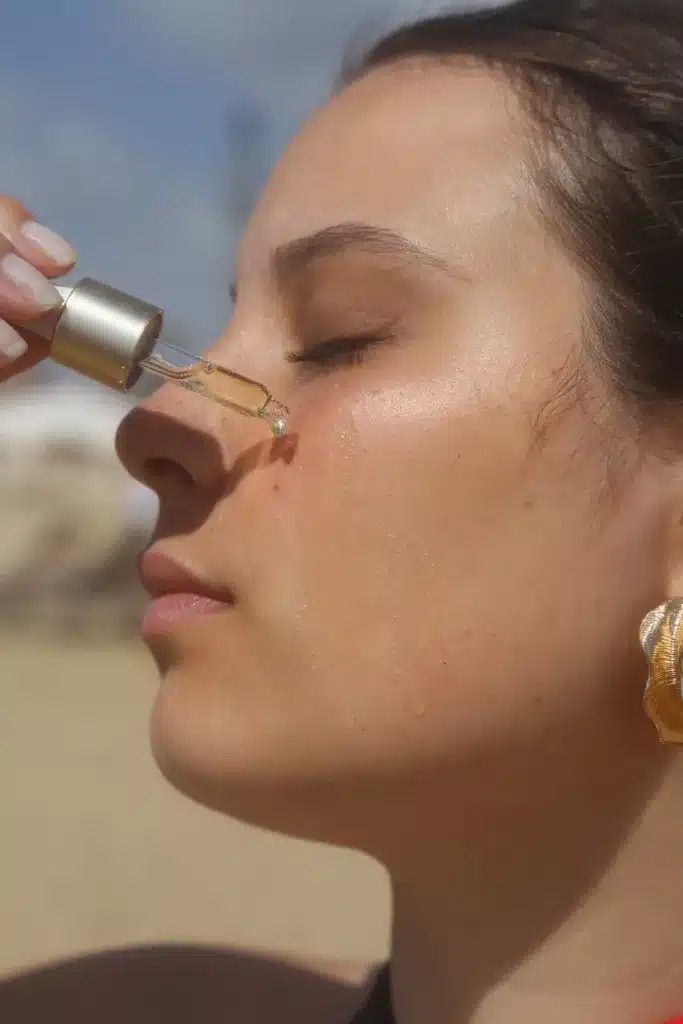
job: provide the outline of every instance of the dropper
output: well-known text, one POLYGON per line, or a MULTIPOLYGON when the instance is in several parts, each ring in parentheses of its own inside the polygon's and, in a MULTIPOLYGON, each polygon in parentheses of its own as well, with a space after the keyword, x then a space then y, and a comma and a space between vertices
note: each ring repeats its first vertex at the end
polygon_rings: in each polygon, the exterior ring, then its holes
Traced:
POLYGON ((242 414, 268 421, 275 438, 284 435, 287 429, 288 410, 274 398, 265 385, 203 358, 192 355, 162 340, 163 311, 159 308, 91 278, 85 278, 72 287, 56 286, 63 303, 22 327, 50 342, 50 358, 62 365, 118 391, 127 392, 145 371, 178 384, 242 414))

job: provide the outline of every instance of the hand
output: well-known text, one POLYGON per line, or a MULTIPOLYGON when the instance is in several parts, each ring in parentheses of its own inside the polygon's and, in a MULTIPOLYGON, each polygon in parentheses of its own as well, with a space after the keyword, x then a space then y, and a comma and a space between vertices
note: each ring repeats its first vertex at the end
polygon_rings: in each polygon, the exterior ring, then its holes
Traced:
POLYGON ((68 243, 48 228, 34 221, 29 211, 13 198, 0 195, 0 383, 35 365, 49 354, 49 347, 45 341, 21 328, 22 323, 26 323, 60 302, 60 297, 50 280, 67 273, 76 260, 76 254, 68 243))

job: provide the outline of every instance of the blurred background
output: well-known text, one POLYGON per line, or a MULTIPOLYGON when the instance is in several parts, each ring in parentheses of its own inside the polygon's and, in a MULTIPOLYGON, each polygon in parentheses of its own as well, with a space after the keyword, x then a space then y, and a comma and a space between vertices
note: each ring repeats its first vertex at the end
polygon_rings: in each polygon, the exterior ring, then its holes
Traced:
MULTIPOLYGON (((156 508, 148 492, 126 480, 113 458, 113 435, 128 403, 48 364, 2 391, 0 415, 0 976, 32 964, 112 946, 158 941, 205 941, 361 960, 376 960, 386 952, 389 907, 386 880, 378 865, 349 853, 295 842, 247 828, 191 805, 160 780, 148 751, 147 722, 156 683, 153 665, 135 637, 142 600, 134 574, 133 554, 144 545, 156 508)), ((42 221, 67 237, 79 251, 78 276, 88 274, 165 307, 169 334, 190 351, 199 351, 217 335, 229 314, 228 288, 237 240, 267 172, 301 119, 326 97, 345 53, 398 22, 446 6, 410 0, 65 0, 4 0, 0 8, 0 191, 17 196, 42 221)))

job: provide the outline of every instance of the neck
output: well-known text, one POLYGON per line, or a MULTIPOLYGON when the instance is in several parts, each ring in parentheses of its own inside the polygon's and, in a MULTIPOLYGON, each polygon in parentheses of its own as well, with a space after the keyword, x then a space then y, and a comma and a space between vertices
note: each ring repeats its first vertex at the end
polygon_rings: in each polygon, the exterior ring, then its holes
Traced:
POLYGON ((463 807, 455 782, 438 796, 435 787, 415 810, 413 832, 420 835, 420 846, 401 843, 401 853, 386 859, 394 889, 392 976, 397 1024, 624 1024, 660 1024, 683 1012, 683 759, 660 745, 646 721, 610 733, 609 728, 575 728, 571 737, 545 737, 501 758, 493 777, 488 756, 485 780, 471 764, 466 773, 467 808, 463 807))

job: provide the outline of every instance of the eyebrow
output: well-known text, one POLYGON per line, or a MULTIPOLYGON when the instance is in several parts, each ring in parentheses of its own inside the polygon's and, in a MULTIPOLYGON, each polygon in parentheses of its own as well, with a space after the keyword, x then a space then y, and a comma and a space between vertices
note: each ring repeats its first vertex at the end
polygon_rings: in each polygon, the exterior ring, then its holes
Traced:
POLYGON ((327 227, 314 233, 280 245, 272 252, 271 261, 276 278, 282 282, 294 275, 300 274, 314 263, 329 257, 344 255, 355 251, 383 257, 390 257, 408 263, 460 277, 464 276, 462 270, 437 253, 390 229, 362 223, 344 223, 327 227))
MULTIPOLYGON (((300 275, 317 262, 331 257, 340 256, 355 252, 368 254, 383 258, 389 257, 400 262, 423 269, 434 270, 460 280, 468 279, 468 275, 456 261, 447 258, 393 230, 369 224, 359 223, 342 223, 327 227, 308 235, 283 243, 273 250, 270 263, 277 283, 281 287, 294 277, 300 275)), ((232 285, 231 292, 234 301, 236 297, 236 286, 232 285)))

